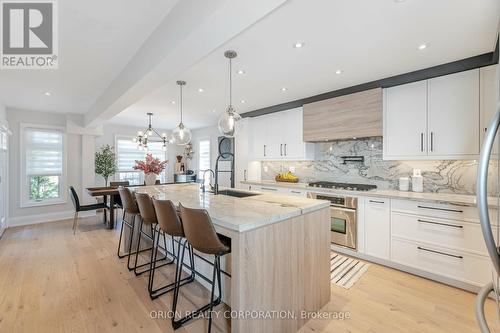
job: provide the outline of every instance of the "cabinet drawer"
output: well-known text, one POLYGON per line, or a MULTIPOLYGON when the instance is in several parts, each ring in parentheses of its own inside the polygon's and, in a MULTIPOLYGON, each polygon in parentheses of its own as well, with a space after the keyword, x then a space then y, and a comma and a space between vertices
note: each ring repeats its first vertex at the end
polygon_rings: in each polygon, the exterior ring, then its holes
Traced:
MULTIPOLYGON (((462 250, 478 252, 487 255, 487 251, 484 244, 480 225, 477 223, 472 223, 455 220, 450 220, 438 218, 412 215, 394 212, 392 215, 392 236, 402 237, 424 242, 432 243, 446 247, 462 250)), ((497 235, 497 228, 493 226, 493 233, 497 235)))
POLYGON ((256 190, 264 192, 268 192, 275 193, 282 192, 285 190, 280 188, 268 186, 257 186, 259 187, 255 187, 256 190))
POLYGON ((294 189, 288 189, 288 194, 296 196, 306 197, 307 195, 306 191, 302 190, 294 189))
MULTIPOLYGON (((414 214, 422 216, 426 216, 449 219, 479 222, 479 215, 476 207, 466 206, 458 204, 451 204, 428 202, 423 202, 410 200, 392 199, 392 211, 414 214)), ((491 218, 493 218, 492 212, 490 212, 491 218)))
POLYGON ((391 247, 392 261, 443 276, 449 278, 458 280, 478 286, 482 286, 491 280, 491 267, 489 257, 464 253, 460 251, 453 251, 439 247, 415 242, 401 240, 396 238, 392 238, 391 247))

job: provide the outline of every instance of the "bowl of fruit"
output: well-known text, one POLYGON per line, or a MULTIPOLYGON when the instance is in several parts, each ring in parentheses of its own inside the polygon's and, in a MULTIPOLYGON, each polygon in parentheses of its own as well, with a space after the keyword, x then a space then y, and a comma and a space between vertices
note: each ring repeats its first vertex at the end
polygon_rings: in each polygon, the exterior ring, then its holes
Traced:
POLYGON ((278 182, 284 182, 297 183, 299 182, 299 178, 289 171, 290 172, 283 173, 276 175, 275 180, 278 182))

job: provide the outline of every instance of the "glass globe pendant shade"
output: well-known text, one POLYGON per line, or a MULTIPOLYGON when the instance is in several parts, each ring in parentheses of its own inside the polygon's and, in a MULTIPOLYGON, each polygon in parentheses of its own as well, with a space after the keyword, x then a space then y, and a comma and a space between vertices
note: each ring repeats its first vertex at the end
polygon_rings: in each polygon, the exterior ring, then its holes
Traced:
POLYGON ((186 128, 182 122, 173 130, 172 135, 173 142, 179 145, 185 145, 189 143, 190 143, 192 136, 190 129, 186 128))
POLYGON ((232 105, 230 105, 227 110, 223 113, 219 119, 218 123, 218 127, 221 134, 227 137, 235 137, 239 131, 241 125, 241 121, 242 117, 238 114, 232 105))

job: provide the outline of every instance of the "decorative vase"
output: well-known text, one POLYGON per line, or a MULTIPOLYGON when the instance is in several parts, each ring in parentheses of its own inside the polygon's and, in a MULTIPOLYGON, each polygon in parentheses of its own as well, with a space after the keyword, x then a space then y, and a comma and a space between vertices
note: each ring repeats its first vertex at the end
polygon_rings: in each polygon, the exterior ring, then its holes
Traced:
POLYGON ((155 185, 156 181, 157 175, 153 173, 147 173, 149 174, 145 174, 145 185, 149 186, 154 185, 155 185))

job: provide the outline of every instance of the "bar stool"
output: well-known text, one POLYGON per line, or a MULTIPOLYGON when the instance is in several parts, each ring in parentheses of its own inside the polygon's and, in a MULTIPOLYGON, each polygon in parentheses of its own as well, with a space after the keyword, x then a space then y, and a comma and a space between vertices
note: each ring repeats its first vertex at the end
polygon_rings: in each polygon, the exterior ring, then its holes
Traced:
MULTIPOLYGON (((157 248, 154 243, 156 226, 158 222, 157 221, 156 213, 150 196, 146 193, 135 193, 135 197, 138 205, 139 212, 141 217, 139 227, 137 247, 135 255, 134 272, 137 276, 147 272, 151 272, 151 262, 155 256, 154 253, 157 248), (153 242, 153 246, 151 248, 150 262, 145 263, 141 265, 137 266, 138 259, 138 255, 141 251, 140 250, 141 236, 145 236, 153 242), (143 229, 144 224, 149 225, 150 230, 150 234, 146 233, 143 229), (145 266, 149 266, 149 268, 139 272, 137 269, 145 266)), ((166 252, 163 258, 157 259, 157 261, 168 260, 168 254, 173 254, 168 252, 166 244, 166 237, 163 233, 164 247, 158 246, 158 247, 166 252)), ((173 259, 157 267, 157 268, 174 263, 174 257, 173 259)), ((172 240, 172 247, 173 245, 173 238, 172 240)), ((149 289, 149 283, 148 285, 148 291, 149 289)))
MULTIPOLYGON (((179 260, 178 256, 181 251, 181 244, 185 239, 183 228, 180 218, 175 206, 171 200, 158 200, 153 198, 153 203, 157 218, 158 223, 157 228, 155 244, 156 249, 154 250, 155 256, 151 262, 151 271, 149 285, 150 295, 151 299, 154 299, 173 290, 176 284, 176 281, 173 282, 161 287, 154 289, 154 276, 156 268, 156 255, 157 255, 160 233, 166 234, 172 237, 173 241, 176 236, 177 238, 177 262, 175 276, 179 275, 179 270, 182 270, 183 262, 179 260)), ((179 281, 181 286, 194 281, 195 280, 194 256, 191 245, 189 245, 188 250, 189 252, 190 264, 189 268, 191 272, 189 276, 179 281)), ((175 259, 174 243, 173 243, 172 251, 175 259)))
MULTIPOLYGON (((208 332, 211 332, 213 307, 219 305, 222 299, 221 278, 220 257, 226 254, 230 253, 230 243, 228 239, 220 238, 216 232, 210 217, 207 211, 203 209, 194 209, 186 208, 179 203, 182 223, 184 231, 187 241, 193 248, 204 254, 214 255, 214 266, 210 302, 186 316, 180 319, 176 320, 175 316, 177 305, 180 286, 180 271, 177 276, 172 309, 173 314, 172 323, 174 330, 177 329, 190 320, 197 317, 202 313, 208 310, 209 323, 208 332), (220 296, 214 299, 216 279, 220 296)), ((186 244, 183 245, 182 252, 179 257, 182 263, 186 244)))
MULTIPOLYGON (((118 188, 120 199, 122 204, 123 210, 122 224, 120 234, 117 255, 120 259, 126 257, 127 257, 127 267, 130 271, 135 268, 130 266, 130 259, 131 255, 136 254, 136 251, 132 252, 132 245, 134 237, 135 229, 135 222, 137 217, 141 218, 140 217, 139 209, 135 198, 130 190, 131 189, 121 186, 118 188), (123 236, 124 226, 128 227, 130 231, 130 239, 128 245, 128 251, 124 254, 120 254, 121 244, 122 238, 123 236), (127 215, 132 216, 131 221, 128 221, 127 215)), ((140 252, 151 250, 151 248, 140 250, 140 252)))

